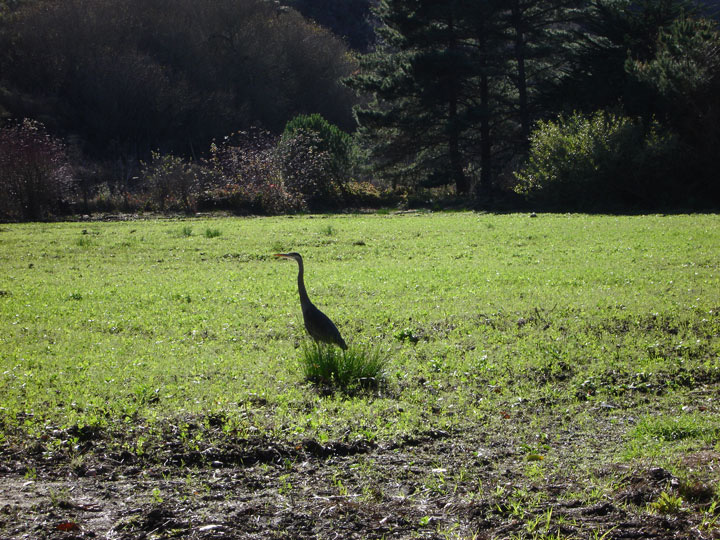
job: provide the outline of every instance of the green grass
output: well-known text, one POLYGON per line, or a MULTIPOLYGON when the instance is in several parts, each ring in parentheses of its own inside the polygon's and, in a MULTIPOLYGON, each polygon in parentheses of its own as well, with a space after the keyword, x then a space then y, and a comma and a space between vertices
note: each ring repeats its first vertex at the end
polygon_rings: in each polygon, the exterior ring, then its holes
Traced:
POLYGON ((353 346, 344 351, 332 346, 320 346, 306 343, 302 348, 301 358, 304 376, 307 380, 330 389, 338 388, 344 391, 352 391, 365 388, 377 388, 384 380, 384 371, 387 361, 379 350, 366 347, 353 346))
MULTIPOLYGON (((180 418, 218 416, 237 437, 258 433, 284 440, 397 439, 433 430, 481 429, 490 436, 505 437, 543 457, 543 469, 576 466, 560 459, 561 448, 573 445, 570 433, 594 434, 599 427, 616 439, 606 449, 636 458, 649 440, 675 448, 664 424, 636 423, 656 414, 672 417, 684 408, 701 431, 683 428, 682 451, 717 446, 715 390, 720 382, 720 221, 715 215, 675 216, 490 215, 470 213, 202 219, 102 223, 4 224, 0 233, 0 431, 4 440, 41 437, 59 428, 126 426, 130 437, 153 437, 153 426, 180 418), (273 252, 298 250, 305 257, 307 286, 311 299, 335 321, 349 345, 381 349, 387 390, 354 396, 324 395, 304 379, 301 344, 306 340, 297 295, 295 266, 276 262, 273 252)), ((587 464, 591 450, 581 449, 568 458, 587 464)))

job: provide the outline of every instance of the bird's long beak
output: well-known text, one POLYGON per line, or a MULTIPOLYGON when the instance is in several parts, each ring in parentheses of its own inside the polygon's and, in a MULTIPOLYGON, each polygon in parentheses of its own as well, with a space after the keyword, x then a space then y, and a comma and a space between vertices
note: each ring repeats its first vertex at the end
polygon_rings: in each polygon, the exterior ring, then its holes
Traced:
POLYGON ((277 253, 273 255, 276 257, 285 258, 291 258, 286 254, 281 253, 277 253))

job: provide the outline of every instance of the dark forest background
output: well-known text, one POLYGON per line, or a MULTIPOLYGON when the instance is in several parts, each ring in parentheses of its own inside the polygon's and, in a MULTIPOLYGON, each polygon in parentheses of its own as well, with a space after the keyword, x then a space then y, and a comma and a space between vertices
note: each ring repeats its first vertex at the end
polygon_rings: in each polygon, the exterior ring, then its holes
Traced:
POLYGON ((720 43, 716 16, 720 2, 671 0, 284 0, 0 0, 0 218, 8 220, 44 219, 54 215, 100 212, 231 210, 242 213, 277 213, 395 205, 442 204, 596 211, 716 209, 720 200, 720 175, 714 158, 720 141, 720 43))

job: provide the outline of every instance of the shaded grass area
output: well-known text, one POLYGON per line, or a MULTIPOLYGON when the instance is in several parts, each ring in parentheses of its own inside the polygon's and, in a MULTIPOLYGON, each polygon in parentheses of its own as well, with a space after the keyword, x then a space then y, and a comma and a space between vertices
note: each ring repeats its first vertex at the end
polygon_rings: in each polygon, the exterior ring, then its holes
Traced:
MULTIPOLYGON (((74 494, 64 508, 42 486, 69 477, 80 479, 86 494, 100 505, 103 482, 141 495, 137 507, 106 509, 107 522, 94 530, 123 530, 128 538, 157 529, 209 538, 214 529, 199 531, 199 515, 215 516, 201 523, 233 529, 243 511, 261 518, 241 532, 266 538, 297 526, 301 537, 331 537, 337 525, 346 537, 519 538, 586 538, 595 529, 608 538, 639 537, 644 523, 667 533, 712 538, 718 493, 720 354, 720 222, 716 216, 632 216, 420 214, 10 225, 0 231, 0 473, 34 493, 36 510, 12 503, 6 490, 0 498, 18 517, 0 522, 0 536, 25 519, 77 519, 89 531, 93 522, 74 494), (351 347, 376 349, 383 362, 383 383, 358 393, 329 392, 305 379, 333 380, 332 370, 309 377, 302 359, 304 337, 293 268, 273 262, 273 252, 295 250, 304 254, 309 295, 338 325, 351 347)), ((35 537, 51 533, 39 525, 35 537)))

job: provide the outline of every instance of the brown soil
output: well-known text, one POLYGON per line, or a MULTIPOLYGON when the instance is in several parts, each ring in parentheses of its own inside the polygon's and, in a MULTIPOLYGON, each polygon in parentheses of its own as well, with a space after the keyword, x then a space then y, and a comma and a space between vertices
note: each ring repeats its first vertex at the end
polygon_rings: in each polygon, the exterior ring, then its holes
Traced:
MULTIPOLYGON (((101 538, 124 539, 161 538, 325 538, 329 539, 392 538, 466 538, 489 539, 522 538, 689 539, 720 538, 720 530, 702 524, 703 492, 699 489, 695 507, 664 515, 649 512, 647 505, 664 491, 677 492, 677 479, 661 468, 634 469, 615 464, 601 466, 594 474, 607 478, 611 490, 591 496, 586 493, 587 477, 573 473, 572 447, 549 449, 568 461, 568 471, 537 477, 527 474, 527 468, 536 458, 521 453, 508 442, 490 440, 474 432, 448 433, 435 431, 413 439, 378 445, 367 443, 322 445, 312 440, 291 445, 264 440, 213 443, 187 452, 171 441, 150 456, 104 451, 102 442, 86 445, 81 459, 54 458, 41 448, 20 451, 4 445, 0 467, 0 538, 101 538)), ((687 458, 695 468, 717 467, 718 454, 708 451, 687 458)))

